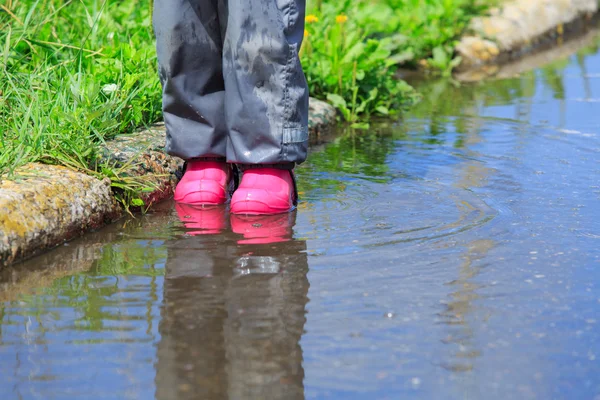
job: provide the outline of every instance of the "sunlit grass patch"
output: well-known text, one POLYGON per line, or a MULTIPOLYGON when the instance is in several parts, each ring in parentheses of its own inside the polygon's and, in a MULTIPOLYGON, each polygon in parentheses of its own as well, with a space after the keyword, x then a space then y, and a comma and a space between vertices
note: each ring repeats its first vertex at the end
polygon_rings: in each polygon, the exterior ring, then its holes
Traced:
POLYGON ((345 118, 357 126, 369 126, 362 121, 370 114, 389 115, 414 102, 417 96, 410 86, 394 77, 398 66, 410 67, 425 65, 435 73, 448 75, 460 61, 453 53, 456 39, 465 31, 471 18, 484 12, 495 0, 482 1, 474 0, 357 0, 327 1, 313 0, 309 4, 306 22, 305 42, 302 51, 302 60, 313 95, 328 100, 340 109, 345 118))
POLYGON ((97 161, 99 145, 116 134, 130 132, 138 127, 150 124, 160 119, 160 87, 156 73, 156 61, 150 19, 150 8, 147 2, 112 2, 96 0, 74 1, 49 0, 25 1, 11 0, 0 8, 0 107, 0 176, 11 172, 15 167, 31 161, 54 163, 85 169, 93 167, 97 161))

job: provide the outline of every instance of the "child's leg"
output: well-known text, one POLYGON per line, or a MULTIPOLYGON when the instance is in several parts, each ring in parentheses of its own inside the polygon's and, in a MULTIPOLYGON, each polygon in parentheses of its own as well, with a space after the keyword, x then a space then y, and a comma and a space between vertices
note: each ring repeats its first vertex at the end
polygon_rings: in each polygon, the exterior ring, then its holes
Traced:
POLYGON ((303 162, 306 158, 308 138, 308 88, 298 57, 298 53, 304 34, 305 0, 225 0, 221 5, 219 16, 222 24, 227 23, 223 47, 223 69, 225 84, 225 111, 229 137, 226 154, 228 162, 241 164, 242 168, 274 165, 279 168, 291 168, 297 163, 303 162))
POLYGON ((161 82, 163 86, 163 103, 164 119, 167 131, 166 149, 168 153, 186 160, 202 157, 225 158, 226 152, 227 134, 224 115, 224 84, 222 72, 222 31, 219 21, 215 0, 155 0, 153 21, 157 43, 157 50, 161 82))

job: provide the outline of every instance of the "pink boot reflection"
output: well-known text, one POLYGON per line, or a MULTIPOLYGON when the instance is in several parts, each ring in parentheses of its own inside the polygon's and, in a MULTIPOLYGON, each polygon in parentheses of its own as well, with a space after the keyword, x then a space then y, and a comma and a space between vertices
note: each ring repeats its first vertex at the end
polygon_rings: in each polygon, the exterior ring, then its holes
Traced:
POLYGON ((231 214, 230 219, 232 232, 243 235, 244 239, 238 241, 239 244, 265 244, 283 242, 291 240, 293 235, 293 229, 295 218, 295 212, 290 213, 271 215, 241 215, 231 214))
POLYGON ((180 203, 176 203, 175 206, 179 218, 187 229, 194 229, 186 233, 193 235, 209 235, 221 233, 226 227, 226 206, 196 206, 180 203))

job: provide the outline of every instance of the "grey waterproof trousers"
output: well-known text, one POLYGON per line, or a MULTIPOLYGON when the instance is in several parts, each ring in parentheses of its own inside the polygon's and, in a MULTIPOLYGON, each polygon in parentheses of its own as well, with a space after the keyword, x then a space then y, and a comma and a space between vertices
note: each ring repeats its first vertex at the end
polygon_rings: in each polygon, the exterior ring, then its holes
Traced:
POLYGON ((305 0, 154 0, 153 24, 156 36, 160 78, 163 86, 163 110, 167 133, 166 149, 168 153, 186 160, 204 158, 223 158, 242 167, 271 164, 285 168, 306 160, 308 133, 308 89, 298 55, 304 33, 305 0))

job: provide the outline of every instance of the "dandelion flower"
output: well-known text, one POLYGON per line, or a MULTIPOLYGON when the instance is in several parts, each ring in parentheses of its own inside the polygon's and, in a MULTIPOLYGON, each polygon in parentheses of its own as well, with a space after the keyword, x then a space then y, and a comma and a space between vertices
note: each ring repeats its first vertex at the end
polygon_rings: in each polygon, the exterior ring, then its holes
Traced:
POLYGON ((305 16, 305 22, 308 23, 314 23, 319 21, 318 17, 312 14, 305 16))
POLYGON ((308 30, 305 29, 304 32, 304 37, 308 37, 310 35, 308 31, 308 30))
POLYGON ((345 15, 340 15, 336 16, 336 21, 338 24, 342 24, 348 21, 348 17, 345 15))

